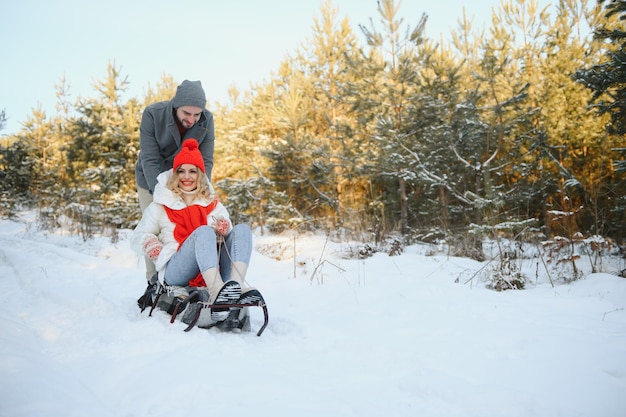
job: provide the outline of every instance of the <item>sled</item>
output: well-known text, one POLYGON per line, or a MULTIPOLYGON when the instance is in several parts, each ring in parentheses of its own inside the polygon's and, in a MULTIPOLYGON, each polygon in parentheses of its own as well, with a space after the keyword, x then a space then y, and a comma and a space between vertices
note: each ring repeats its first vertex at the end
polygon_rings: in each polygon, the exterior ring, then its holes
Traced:
MULTIPOLYGON (((192 290, 186 298, 181 301, 174 297, 171 303, 166 301, 165 305, 169 308, 160 308, 171 315, 170 323, 174 323, 179 313, 184 310, 190 305, 197 304, 197 308, 190 320, 187 327, 183 331, 188 332, 194 328, 197 324, 202 312, 212 308, 227 309, 234 311, 239 311, 244 308, 249 307, 258 307, 262 308, 264 316, 264 323, 257 332, 257 336, 261 336, 268 324, 269 320, 267 305, 259 293, 260 298, 257 302, 221 304, 215 305, 202 300, 200 292, 196 290, 192 290)), ((143 296, 138 301, 142 313, 151 304, 149 316, 152 316, 153 311, 158 305, 162 295, 168 293, 167 289, 159 283, 155 283, 148 286, 143 296)), ((220 328, 222 322, 214 322, 206 328, 216 327, 220 328)))
POLYGON ((187 332, 191 330, 197 323, 203 309, 209 308, 232 309, 240 309, 246 307, 261 307, 264 315, 264 322, 263 324, 257 333, 257 337, 261 335, 267 326, 269 321, 269 317, 267 307, 263 299, 256 303, 237 303, 213 305, 208 303, 196 300, 197 301, 190 300, 194 296, 190 294, 184 301, 176 305, 170 321, 170 323, 174 323, 179 310, 185 309, 186 305, 192 302, 197 302, 202 307, 196 310, 191 321, 188 326, 184 331, 187 332))

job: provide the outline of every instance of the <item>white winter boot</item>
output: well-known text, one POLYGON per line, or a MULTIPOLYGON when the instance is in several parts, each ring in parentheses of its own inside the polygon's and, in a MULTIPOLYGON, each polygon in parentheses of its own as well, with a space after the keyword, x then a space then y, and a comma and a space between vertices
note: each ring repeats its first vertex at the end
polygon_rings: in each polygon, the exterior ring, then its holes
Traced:
POLYGON ((236 261, 231 264, 231 280, 237 281, 241 287, 241 295, 238 301, 240 304, 257 303, 263 301, 263 298, 260 292, 256 288, 248 286, 245 281, 245 276, 247 272, 248 265, 245 263, 240 261, 236 261))
MULTIPOLYGON (((209 304, 213 305, 228 304, 232 304, 237 303, 241 295, 241 287, 238 281, 230 280, 224 283, 217 268, 210 268, 201 273, 207 286, 207 289, 209 293, 209 304)), ((214 321, 223 321, 229 316, 229 308, 211 308, 211 319, 214 321)))

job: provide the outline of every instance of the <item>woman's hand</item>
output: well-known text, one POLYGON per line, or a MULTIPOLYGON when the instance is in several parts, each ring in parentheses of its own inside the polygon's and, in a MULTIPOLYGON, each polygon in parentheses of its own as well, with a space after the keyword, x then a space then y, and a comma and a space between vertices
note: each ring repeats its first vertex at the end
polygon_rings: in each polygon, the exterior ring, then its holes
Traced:
POLYGON ((213 227, 216 233, 221 236, 227 236, 230 231, 230 224, 228 220, 224 218, 220 218, 215 220, 213 227))
POLYGON ((162 242, 155 236, 151 236, 144 241, 143 248, 144 252, 153 262, 157 259, 163 247, 162 242))

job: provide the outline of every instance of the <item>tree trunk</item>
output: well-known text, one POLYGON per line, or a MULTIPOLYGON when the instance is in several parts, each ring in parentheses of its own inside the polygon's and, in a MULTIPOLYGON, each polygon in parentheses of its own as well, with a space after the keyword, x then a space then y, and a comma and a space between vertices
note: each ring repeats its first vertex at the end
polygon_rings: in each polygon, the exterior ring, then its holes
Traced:
POLYGON ((406 182, 402 179, 400 179, 399 184, 399 192, 400 208, 401 214, 400 212, 401 226, 401 233, 404 237, 408 232, 408 209, 406 189, 406 182))

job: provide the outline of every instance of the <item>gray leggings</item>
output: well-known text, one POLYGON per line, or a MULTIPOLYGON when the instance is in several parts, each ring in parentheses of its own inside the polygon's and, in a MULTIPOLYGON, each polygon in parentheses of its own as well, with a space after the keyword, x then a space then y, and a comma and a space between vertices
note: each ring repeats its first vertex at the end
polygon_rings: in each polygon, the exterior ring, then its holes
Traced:
POLYGON ((185 286, 200 273, 210 268, 218 267, 224 283, 230 279, 232 262, 242 262, 249 264, 252 251, 252 234, 250 228, 245 224, 237 224, 233 228, 222 244, 218 245, 215 231, 209 226, 202 226, 196 229, 183 243, 175 254, 168 261, 164 277, 166 283, 170 285, 185 286))

